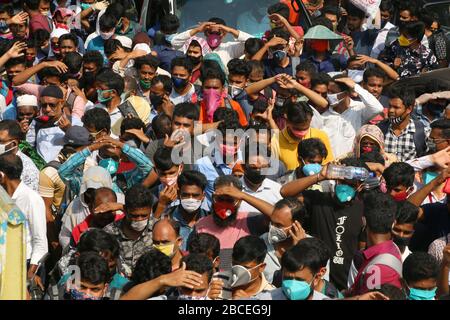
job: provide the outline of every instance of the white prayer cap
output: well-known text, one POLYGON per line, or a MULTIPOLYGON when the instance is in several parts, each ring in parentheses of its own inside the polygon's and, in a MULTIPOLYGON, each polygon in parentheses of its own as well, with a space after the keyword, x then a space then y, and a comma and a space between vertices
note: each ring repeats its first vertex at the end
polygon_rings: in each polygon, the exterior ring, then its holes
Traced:
POLYGON ((17 107, 28 106, 32 106, 37 107, 38 105, 37 98, 33 95, 26 94, 17 97, 17 107))
POLYGON ((125 36, 116 35, 115 38, 115 39, 119 40, 123 47, 129 49, 133 48, 132 47, 132 40, 129 38, 125 36))
POLYGON ((134 46, 133 51, 136 50, 143 50, 148 54, 152 53, 150 48, 147 44, 143 43, 139 43, 134 46))

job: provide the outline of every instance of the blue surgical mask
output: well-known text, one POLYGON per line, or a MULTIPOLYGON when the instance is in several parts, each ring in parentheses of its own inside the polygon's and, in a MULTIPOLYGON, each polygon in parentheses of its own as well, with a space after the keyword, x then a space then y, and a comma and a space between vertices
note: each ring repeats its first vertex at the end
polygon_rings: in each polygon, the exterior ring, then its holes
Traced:
POLYGON ((431 290, 427 290, 412 288, 410 288, 409 299, 412 300, 432 300, 434 299, 436 294, 437 288, 435 288, 431 290))
POLYGON ((439 176, 439 172, 427 171, 423 174, 423 180, 425 185, 430 183, 432 181, 437 177, 439 176))
POLYGON ((305 281, 301 281, 293 279, 294 280, 283 280, 282 284, 282 288, 283 292, 289 299, 290 300, 306 300, 309 296, 311 293, 311 285, 309 284, 305 281))
POLYGON ((9 29, 9 27, 7 23, 5 22, 7 21, 0 21, 0 32, 6 33, 9 29))
POLYGON ((108 98, 106 98, 102 95, 106 92, 112 92, 111 88, 110 90, 104 90, 98 89, 97 91, 98 101, 103 104, 111 100, 112 99, 112 95, 108 98))
POLYGON ((99 166, 104 168, 105 169, 112 175, 116 174, 118 170, 119 164, 118 162, 111 158, 105 158, 107 159, 103 159, 99 162, 99 166))
POLYGON ((310 176, 315 175, 320 173, 322 169, 322 166, 319 164, 317 163, 313 163, 315 164, 305 164, 302 169, 302 170, 305 175, 306 176, 310 176))
POLYGON ((277 50, 273 52, 273 58, 278 61, 282 61, 287 56, 287 52, 283 50, 277 50))
POLYGON ((90 8, 91 4, 87 3, 81 3, 80 5, 82 10, 86 10, 86 9, 90 8))
POLYGON ((69 292, 72 300, 99 300, 102 298, 100 297, 95 297, 91 295, 87 294, 76 289, 70 289, 69 292))
POLYGON ((165 40, 169 43, 171 43, 173 39, 176 35, 177 34, 172 34, 168 35, 165 35, 165 40))
POLYGON ((338 185, 336 185, 335 189, 335 193, 338 199, 341 203, 349 202, 355 198, 356 194, 356 190, 352 187, 348 185, 342 184, 338 185))

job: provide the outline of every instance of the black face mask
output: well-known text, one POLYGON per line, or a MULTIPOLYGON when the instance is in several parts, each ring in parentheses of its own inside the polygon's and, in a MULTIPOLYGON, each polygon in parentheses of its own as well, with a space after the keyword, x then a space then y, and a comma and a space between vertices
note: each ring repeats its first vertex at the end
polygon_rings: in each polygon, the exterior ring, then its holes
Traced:
POLYGON ((196 66, 201 63, 203 58, 202 56, 196 57, 191 56, 187 56, 187 58, 191 61, 194 66, 196 66))
POLYGON ((261 174, 261 170, 257 169, 254 169, 250 167, 246 166, 244 172, 245 177, 253 184, 258 185, 262 183, 266 177, 264 177, 266 176, 261 174))
POLYGON ((153 107, 157 107, 161 105, 163 102, 163 97, 155 94, 150 94, 150 101, 153 107))
POLYGON ((388 21, 389 23, 389 20, 381 19, 381 28, 384 28, 387 23, 388 21))
POLYGON ((403 248, 409 245, 410 241, 411 241, 411 237, 405 238, 407 237, 400 237, 394 236, 393 238, 393 242, 400 247, 403 248))

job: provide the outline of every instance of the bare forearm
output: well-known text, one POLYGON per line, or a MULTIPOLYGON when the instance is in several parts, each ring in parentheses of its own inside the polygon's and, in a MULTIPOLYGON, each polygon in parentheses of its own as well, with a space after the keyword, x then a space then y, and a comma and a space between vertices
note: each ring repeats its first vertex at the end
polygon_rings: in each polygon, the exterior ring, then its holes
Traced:
POLYGON ((167 204, 160 202, 159 201, 157 207, 153 215, 155 219, 159 219, 164 211, 166 210, 167 204))
POLYGON ((388 65, 378 60, 376 60, 377 62, 375 63, 379 68, 383 70, 390 79, 395 81, 398 80, 399 76, 397 72, 392 68, 388 65))
POLYGON ((263 58, 265 54, 269 49, 270 48, 266 45, 264 45, 252 58, 252 60, 261 61, 263 58))
POLYGON ((37 73, 46 67, 45 63, 41 63, 39 64, 34 66, 30 68, 28 68, 21 72, 13 78, 12 82, 13 86, 18 86, 23 84, 27 82, 29 78, 30 78, 37 73))
POLYGON ((438 299, 441 296, 450 294, 449 293, 449 271, 450 273, 449 267, 444 263, 446 262, 442 262, 438 279, 437 285, 438 285, 437 295, 438 299))
POLYGON ((163 287, 162 276, 157 278, 137 285, 132 288, 126 293, 120 297, 120 300, 145 300, 151 297, 163 287))
POLYGON ((283 197, 296 196, 308 188, 317 183, 321 180, 320 179, 318 175, 314 175, 312 176, 306 177, 299 179, 293 181, 286 184, 281 188, 280 192, 283 197))
MULTIPOLYGON (((426 198, 434 189, 440 185, 445 182, 442 178, 443 177, 438 177, 428 184, 424 186, 424 187, 417 191, 408 198, 408 201, 418 207, 420 207, 423 202, 426 198)), ((417 218, 420 220, 421 216, 417 218)))
POLYGON ((258 93, 262 90, 263 90, 267 87, 275 83, 276 81, 275 77, 270 78, 266 79, 254 83, 251 85, 245 88, 245 92, 246 91, 248 95, 250 95, 258 93))
POLYGON ((91 7, 88 8, 84 10, 80 13, 80 17, 81 19, 85 19, 89 17, 89 16, 95 12, 93 8, 91 7))
POLYGON ((328 101, 319 94, 314 91, 307 88, 298 83, 296 83, 295 89, 307 97, 313 104, 321 109, 326 109, 328 106, 328 101))

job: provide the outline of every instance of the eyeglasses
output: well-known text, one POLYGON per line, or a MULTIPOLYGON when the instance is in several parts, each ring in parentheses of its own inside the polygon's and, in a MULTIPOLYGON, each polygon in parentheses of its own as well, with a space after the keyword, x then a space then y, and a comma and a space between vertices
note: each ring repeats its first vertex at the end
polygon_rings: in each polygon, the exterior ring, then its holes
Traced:
POLYGON ((59 105, 57 102, 56 104, 52 103, 41 103, 41 108, 43 109, 47 109, 45 108, 49 107, 53 110, 56 110, 59 106, 59 105))

